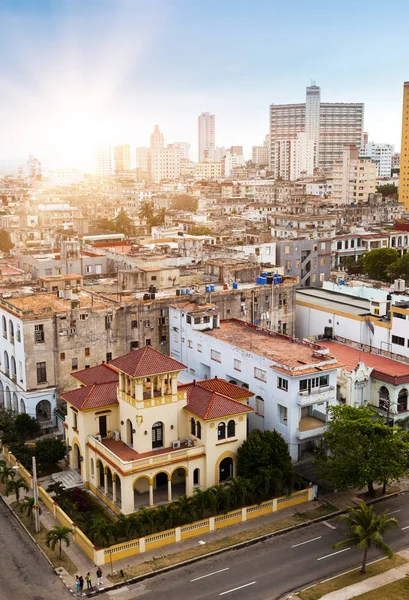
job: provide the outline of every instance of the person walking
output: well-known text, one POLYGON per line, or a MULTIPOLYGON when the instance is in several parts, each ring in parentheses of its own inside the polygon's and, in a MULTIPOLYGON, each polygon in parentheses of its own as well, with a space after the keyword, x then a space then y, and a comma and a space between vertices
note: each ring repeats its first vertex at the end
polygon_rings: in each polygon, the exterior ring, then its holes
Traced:
POLYGON ((80 590, 80 582, 79 577, 77 574, 75 583, 76 587, 76 592, 79 592, 80 590))
POLYGON ((82 593, 84 586, 84 580, 82 576, 83 575, 79 576, 80 590, 82 593))
POLYGON ((90 589, 92 589, 91 576, 89 571, 86 576, 87 587, 88 591, 90 589))
POLYGON ((96 572, 97 579, 97 583, 99 587, 103 586, 103 580, 102 575, 103 575, 102 571, 100 567, 99 566, 96 572))

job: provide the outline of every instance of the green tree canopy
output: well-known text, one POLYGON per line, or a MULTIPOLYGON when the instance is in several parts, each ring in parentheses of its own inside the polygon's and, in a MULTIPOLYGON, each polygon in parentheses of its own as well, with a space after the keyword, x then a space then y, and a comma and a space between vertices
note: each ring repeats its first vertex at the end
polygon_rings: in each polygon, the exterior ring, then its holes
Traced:
POLYGON ((237 454, 237 470, 238 476, 252 480, 258 488, 264 490, 264 495, 268 497, 274 494, 280 494, 292 488, 294 475, 292 462, 289 454, 288 447, 282 435, 275 431, 268 430, 263 432, 259 431, 255 431, 249 435, 247 439, 239 448, 237 454))
POLYGON ((376 187, 376 191, 377 193, 381 193, 383 197, 393 197, 397 198, 398 196, 398 189, 395 184, 383 184, 385 185, 380 185, 376 187))
POLYGON ((389 281, 390 277, 389 270, 392 264, 399 260, 399 253, 394 248, 378 248, 370 251, 364 254, 360 260, 364 272, 372 279, 384 281, 389 281))
POLYGON ((126 235, 132 235, 135 229, 131 219, 122 207, 120 211, 115 219, 115 225, 117 233, 122 233, 126 235))
POLYGON ((409 254, 405 254, 396 261, 391 264, 389 268, 390 274, 392 278, 400 278, 409 279, 409 254))
POLYGON ((200 236, 205 235, 213 235, 213 231, 209 228, 205 226, 200 225, 196 225, 191 228, 189 232, 190 235, 200 236))
POLYGON ((183 210, 192 212, 196 212, 198 205, 198 201, 196 197, 185 194, 181 194, 172 200, 172 208, 179 210, 183 210))
POLYGON ((36 458, 39 463, 56 463, 64 458, 66 451, 64 443, 60 440, 56 438, 45 438, 38 441, 35 448, 35 454, 36 458))
POLYGON ((73 529, 63 526, 55 525, 47 532, 46 541, 47 546, 54 550, 57 544, 59 547, 59 556, 61 559, 62 551, 62 541, 68 546, 70 545, 70 539, 69 534, 73 533, 73 529))
POLYGON ((35 438, 39 434, 40 430, 40 426, 36 419, 30 416, 26 413, 19 413, 15 418, 13 428, 15 432, 20 440, 29 440, 35 438))
POLYGON ((343 490, 351 488, 359 489, 366 486, 370 495, 374 496, 374 483, 383 484, 385 489, 387 483, 398 480, 405 474, 409 466, 409 437, 407 433, 396 427, 392 428, 385 424, 374 408, 370 406, 356 408, 351 406, 334 406, 329 409, 330 418, 328 429, 323 435, 323 441, 327 452, 319 457, 316 462, 318 472, 333 483, 336 489, 343 490))
POLYGON ((14 245, 11 241, 10 235, 8 231, 4 229, 0 229, 0 251, 5 252, 3 253, 8 253, 14 245))

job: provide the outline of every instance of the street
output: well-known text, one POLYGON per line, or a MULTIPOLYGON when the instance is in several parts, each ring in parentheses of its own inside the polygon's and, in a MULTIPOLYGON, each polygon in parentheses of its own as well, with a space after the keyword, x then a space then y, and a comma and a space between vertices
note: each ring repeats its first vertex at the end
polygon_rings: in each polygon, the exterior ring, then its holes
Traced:
POLYGON ((55 574, 49 564, 11 513, 0 499, 0 600, 46 600, 67 599, 72 597, 61 581, 55 574))

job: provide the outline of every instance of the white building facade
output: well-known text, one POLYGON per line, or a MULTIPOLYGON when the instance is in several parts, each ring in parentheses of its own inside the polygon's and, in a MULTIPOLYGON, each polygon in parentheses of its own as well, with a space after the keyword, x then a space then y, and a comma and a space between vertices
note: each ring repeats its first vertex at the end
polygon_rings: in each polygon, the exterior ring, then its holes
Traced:
POLYGON ((198 118, 198 158, 199 162, 203 162, 207 157, 214 161, 215 139, 215 115, 211 114, 208 112, 203 112, 198 118))
POLYGON ((392 162, 394 154, 394 146, 390 144, 383 144, 372 142, 368 142, 360 152, 360 157, 364 158, 368 158, 377 164, 377 177, 391 177, 392 171, 392 162))

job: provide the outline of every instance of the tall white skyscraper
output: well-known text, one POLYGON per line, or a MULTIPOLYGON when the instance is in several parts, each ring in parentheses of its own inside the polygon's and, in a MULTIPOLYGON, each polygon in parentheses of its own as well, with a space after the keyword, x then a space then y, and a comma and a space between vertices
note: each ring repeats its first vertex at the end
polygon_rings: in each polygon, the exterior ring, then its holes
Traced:
POLYGON ((314 84, 307 88, 306 93, 306 104, 305 127, 305 131, 307 139, 315 141, 315 166, 318 167, 319 163, 320 121, 320 88, 314 84))
POLYGON ((108 145, 101 145, 96 149, 95 154, 95 169, 96 175, 101 176, 107 176, 113 174, 114 170, 114 166, 113 155, 112 147, 108 145))
POLYGON ((211 158, 213 161, 213 157, 215 146, 215 115, 205 112, 198 117, 198 140, 199 162, 203 162, 207 158, 211 158))

